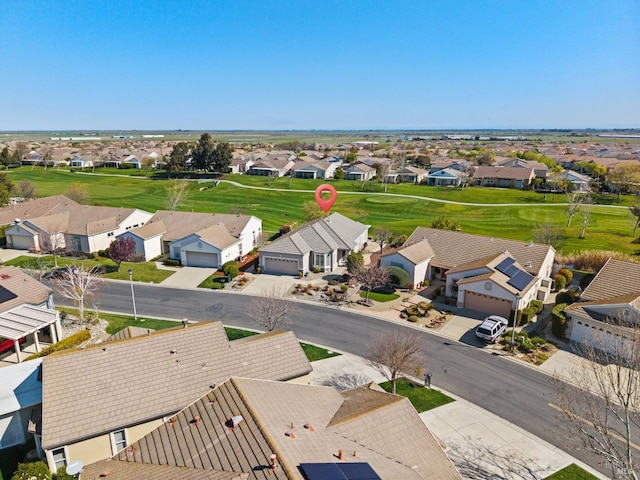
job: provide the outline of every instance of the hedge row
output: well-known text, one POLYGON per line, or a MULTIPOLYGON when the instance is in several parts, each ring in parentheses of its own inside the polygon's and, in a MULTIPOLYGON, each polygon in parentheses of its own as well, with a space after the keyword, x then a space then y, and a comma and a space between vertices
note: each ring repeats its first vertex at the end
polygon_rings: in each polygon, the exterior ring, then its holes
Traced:
POLYGON ((566 316, 563 310, 567 307, 567 303, 559 303, 553 307, 551 312, 552 332, 555 336, 561 339, 565 337, 566 331, 568 326, 566 316))
POLYGON ((38 353, 34 354, 27 358, 28 360, 45 356, 55 352, 68 349, 73 348, 77 346, 90 339, 92 334, 87 330, 82 330, 44 349, 38 353))

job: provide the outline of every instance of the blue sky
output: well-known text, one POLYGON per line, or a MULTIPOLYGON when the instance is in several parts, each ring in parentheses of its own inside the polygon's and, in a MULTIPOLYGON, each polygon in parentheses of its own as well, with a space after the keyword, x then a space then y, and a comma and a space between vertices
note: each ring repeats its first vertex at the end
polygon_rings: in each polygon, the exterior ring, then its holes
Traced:
POLYGON ((172 1, 0 0, 0 130, 101 129, 296 129, 583 128, 640 127, 640 0, 458 0, 340 0, 172 1))

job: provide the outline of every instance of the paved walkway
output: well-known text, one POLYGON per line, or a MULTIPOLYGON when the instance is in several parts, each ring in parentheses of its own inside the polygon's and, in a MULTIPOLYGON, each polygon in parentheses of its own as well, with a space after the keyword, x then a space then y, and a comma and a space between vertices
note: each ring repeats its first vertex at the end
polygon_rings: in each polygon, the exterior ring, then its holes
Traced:
MULTIPOLYGON (((542 479, 574 462, 599 478, 606 479, 606 477, 561 450, 499 417, 448 392, 444 392, 457 401, 420 414, 421 418, 432 432, 445 446, 447 453, 464 477, 470 479, 520 479, 535 480, 542 479)), ((363 359, 349 354, 344 354, 336 357, 314 362, 311 384, 331 386, 342 390, 364 384, 370 381, 381 382, 386 380, 363 359)))

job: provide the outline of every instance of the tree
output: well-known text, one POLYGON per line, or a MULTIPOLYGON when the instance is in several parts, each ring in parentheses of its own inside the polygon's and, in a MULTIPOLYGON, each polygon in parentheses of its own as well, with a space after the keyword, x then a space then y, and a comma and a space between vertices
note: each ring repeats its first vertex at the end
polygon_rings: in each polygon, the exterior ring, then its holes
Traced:
POLYGON ((355 274, 355 278, 361 285, 361 286, 366 292, 365 304, 370 304, 369 297, 370 290, 383 287, 389 284, 390 280, 388 269, 377 265, 370 265, 369 267, 361 269, 360 271, 355 274))
POLYGON ((585 237, 586 229, 589 223, 591 213, 592 203, 593 205, 592 199, 590 194, 587 194, 583 202, 581 207, 580 212, 582 218, 581 225, 581 232, 579 238, 584 239, 585 237))
POLYGON ((166 168, 169 176, 173 173, 179 173, 186 169, 190 156, 191 148, 191 144, 186 142, 180 142, 175 144, 169 156, 166 168))
POLYGON ((7 146, 5 146, 0 153, 0 165, 6 166, 10 164, 11 162, 11 155, 7 146))
POLYGON ((75 182, 72 182, 69 187, 64 193, 65 196, 76 202, 80 204, 85 204, 89 203, 90 195, 89 197, 88 185, 75 182))
POLYGON ((280 327, 289 322, 289 318, 296 310, 296 305, 290 301, 286 299, 286 290, 274 286, 267 289, 263 289, 259 295, 251 298, 248 308, 248 314, 252 322, 261 328, 263 328, 267 331, 271 331, 280 327))
POLYGON ((108 250, 109 258, 117 264, 117 271, 120 271, 120 266, 123 261, 128 261, 136 253, 136 243, 134 239, 130 237, 120 237, 111 243, 108 250))
POLYGON ((447 218, 445 216, 441 216, 436 219, 432 221, 432 228, 455 231, 461 230, 461 226, 460 223, 447 218))
POLYGON ((621 193, 633 193, 640 190, 640 164, 624 164, 619 165, 607 174, 607 180, 611 187, 616 192, 619 200, 621 193))
POLYGON ((12 192, 15 186, 6 173, 0 173, 0 207, 8 204, 12 192))
POLYGON ((570 227, 572 219, 575 215, 582 211, 585 202, 587 202, 589 195, 583 192, 576 192, 572 193, 568 192, 566 193, 567 199, 567 215, 568 219, 566 227, 570 227))
POLYGON ((403 373, 412 374, 421 367, 425 368, 426 360, 425 352, 426 347, 418 333, 405 327, 396 329, 379 332, 373 335, 367 347, 366 358, 373 367, 391 383, 391 393, 396 394, 396 382, 403 373))
POLYGON ((340 180, 344 179, 344 175, 345 175, 344 169, 341 168, 343 167, 337 167, 334 173, 334 179, 339 180, 340 180))
POLYGON ((214 152, 216 148, 211 134, 206 132, 201 135, 199 140, 196 144, 192 151, 192 162, 195 169, 205 170, 210 170, 214 165, 214 152))
POLYGON ((572 370, 572 382, 578 389, 574 388, 556 377, 553 381, 557 391, 557 401, 561 417, 565 421, 587 449, 603 458, 612 467, 613 478, 638 479, 638 467, 633 455, 633 443, 640 433, 640 323, 637 312, 634 317, 629 319, 622 325, 612 325, 604 330, 614 329, 618 334, 609 336, 603 332, 593 333, 588 342, 579 344, 580 355, 586 360, 572 370), (584 390, 593 393, 585 396, 584 390))
POLYGON ((562 231, 561 227, 559 227, 548 221, 543 223, 538 224, 537 228, 533 231, 533 238, 535 242, 548 245, 557 245, 559 241, 562 236, 562 231))
POLYGON ((633 235, 635 238, 637 229, 640 225, 640 199, 637 198, 634 202, 633 206, 629 207, 630 212, 635 218, 633 231, 633 235))
POLYGON ((24 142, 18 142, 12 155, 11 163, 18 164, 18 165, 22 163, 22 159, 26 156, 29 151, 28 145, 24 142))
POLYGON ((68 267, 61 276, 53 281, 54 287, 58 293, 64 298, 72 300, 74 304, 79 310, 79 319, 84 321, 85 315, 86 304, 89 299, 94 298, 101 288, 102 283, 97 273, 93 273, 83 265, 74 265, 68 267))
POLYGON ((25 199, 34 199, 37 195, 37 190, 35 186, 31 181, 27 180, 22 180, 19 184, 18 188, 18 192, 19 196, 25 199))
POLYGON ((189 193, 188 188, 188 181, 184 180, 175 180, 170 184, 166 187, 167 197, 165 201, 166 208, 171 211, 175 211, 186 199, 189 193))
POLYGON ((320 208, 316 202, 306 202, 303 204, 304 218, 304 222, 309 222, 326 216, 326 213, 320 208))
POLYGON ((347 256, 346 263, 347 272, 352 275, 356 275, 364 266, 364 258, 362 252, 355 252, 351 251, 347 256))
POLYGON ((231 162, 233 155, 234 149, 229 143, 225 142, 219 142, 215 147, 212 157, 212 169, 218 172, 225 173, 229 172, 229 166, 231 162))
POLYGON ((392 233, 389 229, 380 227, 376 228, 372 231, 372 237, 380 246, 380 253, 384 252, 383 251, 384 245, 390 243, 393 237, 392 233))

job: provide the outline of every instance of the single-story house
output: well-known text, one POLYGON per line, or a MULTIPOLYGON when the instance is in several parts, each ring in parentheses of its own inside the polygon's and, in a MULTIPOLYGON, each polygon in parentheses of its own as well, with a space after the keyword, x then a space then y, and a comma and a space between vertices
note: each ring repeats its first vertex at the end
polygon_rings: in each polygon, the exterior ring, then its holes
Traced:
POLYGON ((426 280, 445 280, 445 296, 456 300, 457 306, 507 316, 516 305, 520 309, 528 305, 531 300, 546 300, 551 290, 552 281, 551 277, 555 255, 553 246, 488 237, 452 231, 418 227, 399 249, 381 256, 380 262, 381 266, 394 266, 402 268, 409 273, 411 284, 417 285, 426 280))
POLYGON ((248 169, 248 174, 253 175, 263 176, 282 177, 288 174, 290 170, 295 164, 295 155, 291 153, 285 152, 280 154, 274 153, 270 153, 258 158, 257 154, 254 162, 248 169))
POLYGON ((333 178, 336 170, 340 165, 340 162, 333 162, 318 160, 303 160, 301 161, 296 161, 294 165, 290 170, 291 177, 298 178, 321 179, 333 178))
POLYGON ((610 258, 590 283, 580 295, 580 301, 572 304, 565 308, 565 312, 569 321, 568 335, 571 341, 588 344, 601 349, 613 348, 616 344, 621 345, 633 343, 633 336, 637 334, 640 323, 640 264, 610 258))
POLYGON ((463 178, 467 175, 463 172, 450 168, 444 168, 428 174, 426 180, 426 185, 437 186, 452 186, 457 187, 462 184, 463 178))
POLYGON ((580 192, 588 192, 590 189, 590 183, 591 179, 587 176, 571 170, 564 170, 557 174, 557 178, 561 180, 566 180, 571 183, 573 191, 580 192))
POLYGON ((273 331, 229 342, 222 323, 217 322, 196 324, 103 343, 45 357, 42 366, 42 424, 35 441, 41 444, 49 468, 54 471, 72 461, 81 460, 85 465, 111 457, 155 430, 187 406, 233 376, 237 376, 296 383, 308 383, 312 367, 293 332, 273 331))
POLYGON ((416 167, 410 166, 406 166, 399 169, 395 172, 403 183, 411 183, 418 184, 423 182, 427 177, 429 171, 416 167))
POLYGON ((93 167, 94 164, 92 160, 86 160, 84 159, 80 156, 76 155, 71 159, 69 163, 70 167, 77 167, 82 168, 89 167, 93 167))
POLYGON ((247 155, 234 155, 232 159, 229 167, 231 173, 239 174, 243 174, 248 172, 250 168, 254 165, 255 161, 251 156, 247 155))
POLYGON ((357 162, 347 166, 343 168, 344 170, 344 178, 347 180, 352 180, 365 181, 373 179, 376 175, 376 170, 375 168, 364 163, 357 162))
POLYGON ((67 210, 70 205, 80 205, 62 194, 53 196, 26 200, 18 203, 13 203, 7 207, 0 208, 0 225, 4 226, 15 223, 16 220, 21 220, 30 219, 62 212, 67 210))
POLYGON ((531 168, 533 167, 536 178, 546 178, 549 172, 548 166, 543 163, 535 161, 531 161, 514 157, 516 158, 508 158, 497 161, 497 165, 503 167, 531 168))
POLYGON ((62 208, 57 209, 55 213, 28 219, 16 219, 14 225, 5 230, 8 248, 28 250, 32 248, 39 251, 68 250, 87 253, 91 253, 108 248, 111 242, 119 235, 131 229, 141 226, 151 218, 151 214, 139 209, 82 205, 71 203, 62 208))
POLYGON ((386 393, 373 383, 341 392, 332 387, 294 384, 246 378, 232 377, 207 392, 136 442, 123 448, 111 458, 85 467, 82 475, 89 479, 97 478, 106 472, 114 480, 130 478, 155 478, 160 471, 167 478, 256 480, 270 478, 278 480, 354 479, 461 480, 461 476, 429 429, 406 398, 386 393))
POLYGON ((260 244, 262 237, 262 221, 255 216, 227 214, 167 211, 157 211, 144 226, 127 232, 125 236, 136 237, 137 248, 136 253, 144 253, 145 258, 153 258, 160 254, 169 254, 170 258, 180 260, 183 265, 217 268, 228 261, 243 257, 260 244))
POLYGON ((36 352, 40 352, 40 332, 44 329, 48 329, 51 339, 54 343, 62 338, 62 333, 59 314, 54 306, 52 290, 40 282, 15 267, 0 267, 0 338, 13 342, 13 349, 17 356, 18 363, 22 361, 21 344, 26 341, 33 342, 36 352))
POLYGON ((432 159, 429 169, 429 173, 434 173, 440 170, 447 168, 455 170, 462 172, 466 172, 469 168, 469 163, 465 160, 461 159, 457 160, 453 160, 449 158, 436 157, 432 159))
POLYGON ((35 151, 31 151, 21 159, 21 163, 24 165, 39 165, 43 163, 44 161, 44 156, 40 154, 35 151))
POLYGON ((493 187, 525 189, 529 188, 536 176, 533 168, 527 167, 510 167, 488 166, 478 166, 473 174, 473 179, 474 185, 493 187))
POLYGON ((41 416, 42 385, 39 379, 39 370, 42 359, 35 359, 31 361, 0 368, 0 384, 3 388, 0 392, 0 450, 17 445, 24 444, 35 432, 34 425, 39 424, 41 416))
POLYGON ((340 266, 346 265, 346 258, 349 253, 361 251, 368 238, 368 226, 348 218, 338 213, 333 213, 327 216, 305 224, 272 242, 262 247, 259 251, 259 264, 264 273, 294 275, 314 270, 329 272, 340 266))

